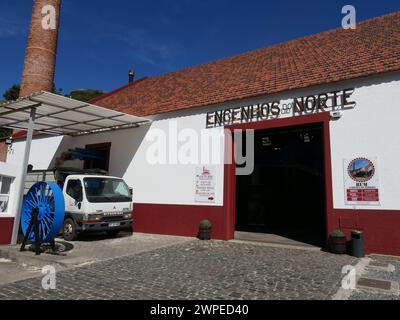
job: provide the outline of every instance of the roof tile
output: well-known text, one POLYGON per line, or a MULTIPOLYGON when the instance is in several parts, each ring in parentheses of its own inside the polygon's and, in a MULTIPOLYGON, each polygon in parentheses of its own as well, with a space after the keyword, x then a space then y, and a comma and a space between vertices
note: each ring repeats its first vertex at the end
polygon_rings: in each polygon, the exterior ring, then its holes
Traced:
POLYGON ((139 116, 147 116, 215 104, 257 96, 340 81, 382 73, 400 70, 400 11, 388 15, 359 23, 356 30, 337 29, 256 50, 250 52, 156 77, 142 79, 91 101, 99 105, 139 116))

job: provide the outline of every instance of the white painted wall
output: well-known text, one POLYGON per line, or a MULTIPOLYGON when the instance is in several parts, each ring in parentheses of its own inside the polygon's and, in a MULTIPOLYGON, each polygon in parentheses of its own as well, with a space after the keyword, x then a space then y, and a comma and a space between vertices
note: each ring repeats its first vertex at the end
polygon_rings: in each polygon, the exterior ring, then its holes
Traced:
MULTIPOLYGON (((161 129, 167 132, 169 121, 176 120, 180 129, 193 129, 199 132, 206 126, 206 115, 208 111, 255 103, 279 100, 283 103, 292 102, 293 98, 356 87, 351 99, 357 102, 356 109, 343 111, 343 117, 337 121, 330 121, 331 141, 334 208, 354 208, 345 205, 343 159, 363 156, 370 157, 379 157, 379 165, 381 189, 381 206, 373 209, 400 210, 400 168, 398 164, 400 157, 400 134, 398 129, 400 121, 400 72, 387 75, 343 82, 331 85, 325 85, 303 90, 295 90, 282 94, 267 96, 182 112, 178 112, 156 117, 151 126, 75 138, 65 137, 59 138, 36 139, 33 144, 30 162, 37 169, 47 169, 57 155, 69 148, 82 147, 88 144, 112 142, 110 165, 110 174, 123 177, 134 188, 135 202, 142 203, 189 205, 196 204, 194 198, 196 165, 150 165, 146 158, 146 153, 151 143, 146 139, 153 130, 161 129)), ((217 168, 216 191, 216 205, 223 205, 223 187, 224 175, 223 164, 218 164, 217 168)), ((9 162, 14 162, 21 156, 24 143, 19 142, 14 145, 14 154, 9 156, 9 162)), ((215 134, 219 135, 223 129, 215 129, 215 134)), ((369 209, 372 207, 360 207, 360 209, 369 209)))
POLYGON ((21 167, 10 163, 6 163, 0 162, 0 175, 12 178, 12 183, 10 189, 10 194, 8 208, 6 213, 0 213, 0 218, 15 218, 18 197, 17 196, 17 192, 21 183, 21 167))
MULTIPOLYGON (((187 205, 195 205, 195 179, 196 169, 201 163, 183 165, 179 164, 168 164, 154 165, 149 163, 147 159, 147 149, 154 143, 146 138, 155 130, 162 130, 168 136, 170 122, 176 123, 178 130, 189 129, 199 132, 205 129, 205 114, 191 116, 154 121, 151 125, 145 125, 139 128, 123 130, 100 134, 72 138, 70 137, 58 137, 35 139, 33 143, 29 163, 33 165, 35 170, 45 170, 51 168, 56 158, 63 152, 76 147, 83 148, 88 144, 112 143, 110 162, 110 175, 123 177, 130 187, 134 187, 134 202, 141 203, 187 205)), ((221 138, 221 144, 218 152, 221 156, 221 160, 216 166, 216 198, 215 203, 207 205, 218 206, 223 206, 224 156, 224 140, 221 138)), ((8 158, 9 163, 16 161, 22 156, 25 142, 16 142, 13 147, 14 151, 8 158)), ((69 161, 63 165, 67 167, 83 167, 83 161, 69 161)), ((223 128, 213 130, 218 138, 223 132, 223 128)), ((185 141, 178 143, 178 147, 183 145, 185 141)), ((196 203, 200 206, 205 204, 196 203)))
POLYGON ((400 156, 400 77, 398 73, 396 76, 390 76, 382 77, 380 83, 365 80, 360 83, 354 83, 356 89, 352 100, 357 101, 357 108, 347 111, 341 120, 331 122, 331 137, 334 202, 335 208, 350 208, 345 205, 344 175, 343 160, 360 156, 369 157, 378 157, 378 166, 381 191, 381 207, 373 207, 357 206, 356 209, 377 209, 400 210, 400 168, 399 164, 400 156))
MULTIPOLYGON (((29 163, 33 165, 35 170, 43 170, 48 169, 54 157, 56 151, 60 145, 63 140, 63 137, 52 137, 50 138, 37 138, 33 139, 32 143, 30 156, 29 163)), ((22 161, 24 154, 25 142, 17 142, 13 144, 12 149, 9 153, 7 159, 7 163, 22 165, 22 161)))

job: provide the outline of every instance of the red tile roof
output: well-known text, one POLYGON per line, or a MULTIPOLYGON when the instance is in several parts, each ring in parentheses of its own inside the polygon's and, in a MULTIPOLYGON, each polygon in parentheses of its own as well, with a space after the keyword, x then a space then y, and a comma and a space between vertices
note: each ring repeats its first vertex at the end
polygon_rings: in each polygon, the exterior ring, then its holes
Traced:
POLYGON ((337 29, 260 49, 236 56, 152 78, 145 78, 91 101, 99 105, 139 116, 146 116, 214 104, 256 96, 276 93, 293 89, 302 88, 388 72, 400 70, 400 11, 388 15, 359 23, 356 30, 337 29))

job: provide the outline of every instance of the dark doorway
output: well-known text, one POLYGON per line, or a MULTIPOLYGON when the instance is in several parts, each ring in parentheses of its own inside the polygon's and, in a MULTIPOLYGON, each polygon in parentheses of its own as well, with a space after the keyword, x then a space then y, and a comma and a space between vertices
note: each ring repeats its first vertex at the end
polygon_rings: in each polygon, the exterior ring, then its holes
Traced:
POLYGON ((326 237, 325 193, 324 170, 324 149, 322 124, 256 131, 255 136, 255 170, 251 176, 237 176, 236 230, 241 231, 276 234, 291 239, 314 245, 324 245, 326 237))
POLYGON ((92 169, 98 169, 103 170, 108 172, 109 170, 109 161, 110 157, 111 143, 101 143, 103 144, 99 144, 87 145, 86 148, 88 150, 95 151, 99 154, 99 159, 93 160, 85 160, 84 164, 84 168, 85 170, 92 169))

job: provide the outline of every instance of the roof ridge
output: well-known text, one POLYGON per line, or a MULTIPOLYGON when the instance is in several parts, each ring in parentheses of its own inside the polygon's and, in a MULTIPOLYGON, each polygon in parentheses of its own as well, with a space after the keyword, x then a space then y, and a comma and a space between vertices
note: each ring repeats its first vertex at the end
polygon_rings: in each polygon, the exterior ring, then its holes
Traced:
POLYGON ((147 77, 143 77, 139 79, 121 87, 111 91, 103 94, 88 101, 88 103, 93 104, 100 100, 104 99, 105 98, 118 92, 136 85, 141 82, 147 79, 150 79, 147 77))

